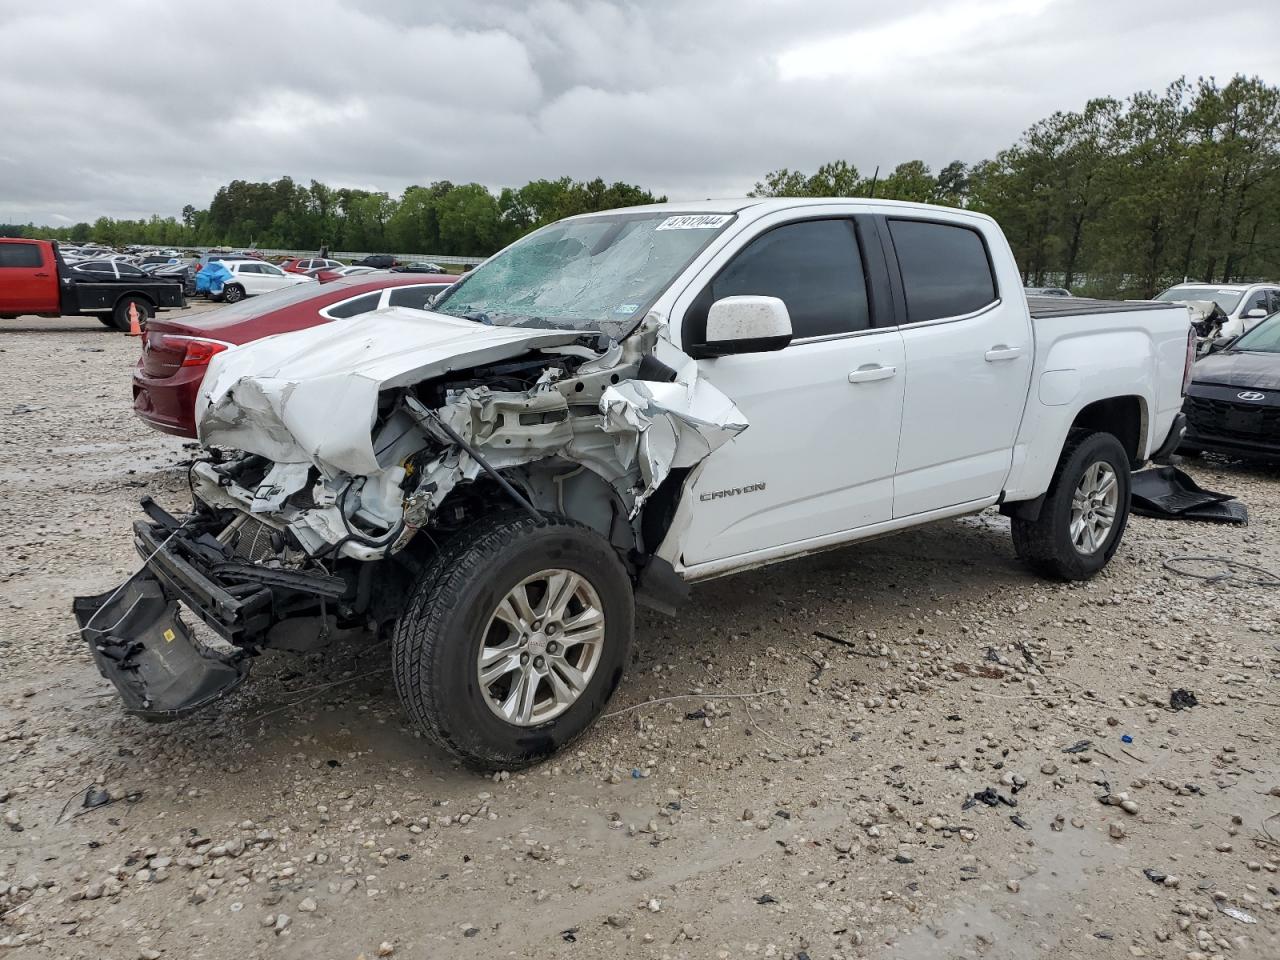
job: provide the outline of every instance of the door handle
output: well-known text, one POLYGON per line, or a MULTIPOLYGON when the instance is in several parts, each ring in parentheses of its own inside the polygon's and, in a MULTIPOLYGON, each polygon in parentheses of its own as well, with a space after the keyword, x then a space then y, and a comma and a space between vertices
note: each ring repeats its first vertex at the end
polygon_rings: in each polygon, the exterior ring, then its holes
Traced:
POLYGON ((987 351, 984 356, 986 361, 991 362, 997 362, 1014 359, 1020 356, 1023 352, 1021 347, 1010 347, 1003 345, 997 345, 987 351))
POLYGON ((38 278, 45 278, 50 275, 46 272, 38 272, 33 275, 38 278))
POLYGON ((863 383, 884 380, 894 377, 897 371, 897 367, 878 364, 867 364, 848 374, 849 383, 863 383))

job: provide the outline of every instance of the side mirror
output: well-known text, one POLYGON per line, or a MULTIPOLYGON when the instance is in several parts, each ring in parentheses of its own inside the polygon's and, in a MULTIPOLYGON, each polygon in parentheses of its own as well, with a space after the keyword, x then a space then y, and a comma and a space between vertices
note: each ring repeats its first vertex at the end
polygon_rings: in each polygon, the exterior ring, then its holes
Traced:
POLYGON ((1248 310, 1245 314, 1245 318, 1265 318, 1268 314, 1266 310, 1262 308, 1255 308, 1248 310))
POLYGON ((792 327, 787 307, 780 298, 766 296, 730 296, 714 302, 708 310, 705 341, 698 353, 705 357, 781 350, 789 344, 793 335, 792 327))

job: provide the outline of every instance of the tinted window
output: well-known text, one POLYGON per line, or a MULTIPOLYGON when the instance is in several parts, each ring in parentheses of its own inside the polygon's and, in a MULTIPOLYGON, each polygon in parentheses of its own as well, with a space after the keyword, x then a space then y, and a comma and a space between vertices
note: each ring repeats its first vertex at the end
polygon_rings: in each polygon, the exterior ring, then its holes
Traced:
POLYGON ((141 277, 145 276, 144 271, 137 267, 129 264, 119 263, 117 269, 120 276, 135 277, 141 277))
POLYGON ((900 267, 907 305, 908 321, 912 323, 972 313, 996 300, 995 282, 982 238, 976 231, 964 227, 928 222, 890 219, 888 223, 900 267))
POLYGON ((393 288, 389 296, 389 305, 408 307, 419 309, 428 309, 427 301, 436 294, 448 286, 444 284, 434 285, 413 286, 393 288))
POLYGON ((778 227, 756 238, 728 264, 704 291, 690 312, 690 342, 704 342, 706 315, 711 303, 729 296, 750 295, 776 296, 787 306, 795 339, 868 329, 870 321, 865 277, 853 221, 834 219, 801 222, 778 227))
POLYGON ((1246 314, 1250 311, 1256 309, 1266 309, 1267 303, 1267 293, 1264 291, 1259 291, 1249 297, 1248 301, 1245 305, 1244 310, 1246 314))
POLYGON ((258 264, 243 263, 241 264, 236 264, 234 267, 235 272, 245 274, 256 274, 263 273, 258 264))
POLYGON ((267 275, 276 276, 283 276, 285 272, 277 268, 272 265, 266 264, 259 264, 257 267, 257 272, 267 275))
POLYGON ((76 269, 84 272, 102 274, 106 274, 114 276, 114 268, 112 263, 101 261, 95 261, 77 265, 76 269))
POLYGON ((39 246, 35 244, 21 243, 0 243, 0 267, 38 267, 42 265, 42 258, 39 246))
POLYGON ((362 313, 371 311, 377 308, 382 291, 376 291, 353 299, 332 307, 323 312, 332 318, 337 319, 349 317, 362 313))

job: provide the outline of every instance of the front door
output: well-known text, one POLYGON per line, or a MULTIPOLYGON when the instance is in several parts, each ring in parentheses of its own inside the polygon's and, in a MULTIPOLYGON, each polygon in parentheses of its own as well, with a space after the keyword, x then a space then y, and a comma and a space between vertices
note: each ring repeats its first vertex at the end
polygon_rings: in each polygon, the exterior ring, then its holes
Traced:
POLYGON ((1030 320, 1021 294, 1001 297, 998 290, 1011 286, 1008 277, 996 279, 984 237, 978 229, 953 223, 890 218, 886 224, 899 265, 907 322, 901 327, 907 367, 893 516, 905 517, 994 497, 1000 493, 1011 467, 1014 443, 1026 403, 1034 352, 1030 320))
POLYGON ((794 341, 781 351, 699 360, 699 373, 738 404, 750 426, 712 454, 702 465, 688 495, 693 511, 681 554, 685 566, 734 557, 890 520, 893 500, 893 478, 905 378, 903 341, 896 329, 873 328, 862 248, 854 221, 843 217, 771 223, 708 282, 684 316, 683 343, 698 343, 710 303, 728 296, 753 294, 779 297, 789 307, 794 341))
POLYGON ((59 286, 56 274, 56 267, 38 242, 0 242, 0 314, 57 313, 59 305, 59 286))

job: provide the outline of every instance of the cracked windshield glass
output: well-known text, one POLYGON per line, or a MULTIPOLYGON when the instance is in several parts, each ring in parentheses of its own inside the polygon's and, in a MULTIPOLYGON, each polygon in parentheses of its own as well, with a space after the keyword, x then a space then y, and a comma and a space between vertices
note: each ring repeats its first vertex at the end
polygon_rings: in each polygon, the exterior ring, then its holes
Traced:
POLYGON ((598 332, 619 340, 636 326, 651 303, 706 244, 734 218, 728 214, 678 214, 664 213, 603 216, 552 224, 522 239, 477 269, 436 303, 433 311, 492 325, 530 326, 598 332))

